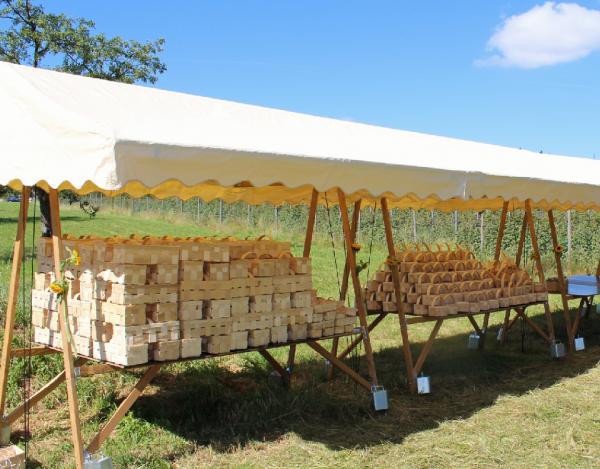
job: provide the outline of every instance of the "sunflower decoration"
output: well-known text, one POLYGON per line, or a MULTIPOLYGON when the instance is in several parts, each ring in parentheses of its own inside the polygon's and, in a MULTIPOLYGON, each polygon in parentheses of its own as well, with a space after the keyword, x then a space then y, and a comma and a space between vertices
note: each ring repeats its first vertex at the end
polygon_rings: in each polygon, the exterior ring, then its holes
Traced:
POLYGON ((533 253, 534 254, 531 254, 530 258, 532 259, 530 260, 535 260, 539 259, 539 255, 537 253, 533 253))
POLYGON ((562 245, 557 245, 555 248, 555 253, 556 253, 560 256, 562 255, 563 249, 562 245))
POLYGON ((63 323, 62 327, 67 331, 68 340, 72 348, 74 354, 76 354, 68 319, 67 305, 65 298, 69 288, 69 284, 65 277, 65 270, 67 266, 78 266, 81 262, 81 258, 76 250, 71 251, 67 246, 67 250, 71 256, 61 261, 60 267, 60 279, 56 280, 49 285, 50 290, 56 295, 59 304, 63 304, 63 313, 62 317, 63 323))
POLYGON ((353 244, 355 243, 351 244, 351 247, 354 253, 356 253, 360 251, 362 246, 359 244, 353 244))
POLYGON ((392 256, 388 256, 386 260, 386 264, 390 269, 395 268, 397 267, 398 263, 397 259, 396 258, 392 256))

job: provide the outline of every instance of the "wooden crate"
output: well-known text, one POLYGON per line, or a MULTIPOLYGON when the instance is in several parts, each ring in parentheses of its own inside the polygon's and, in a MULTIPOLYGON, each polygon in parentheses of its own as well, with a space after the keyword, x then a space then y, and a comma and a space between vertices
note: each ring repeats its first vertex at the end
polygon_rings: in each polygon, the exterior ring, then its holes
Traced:
POLYGON ((95 341, 104 342, 108 342, 112 339, 113 333, 113 324, 110 323, 83 318, 78 318, 77 323, 77 334, 83 337, 91 338, 95 341))
POLYGON ((54 260, 52 257, 40 256, 38 255, 37 261, 37 265, 38 265, 37 271, 41 273, 55 273, 54 260))
POLYGON ((156 361, 162 361, 177 360, 180 356, 180 350, 181 344, 180 340, 175 340, 171 341, 163 341, 155 343, 149 345, 149 359, 156 361))
POLYGON ((231 260, 229 264, 229 273, 231 279, 243 279, 249 277, 249 272, 250 268, 249 264, 249 260, 243 259, 236 260, 231 260))
POLYGON ((62 314, 56 311, 52 311, 42 308, 36 307, 32 307, 32 315, 31 319, 32 325, 42 328, 47 328, 55 332, 60 332, 60 326, 59 322, 62 318, 62 314))
MULTIPOLYGON (((71 249, 71 251, 76 250, 81 258, 81 263, 90 264, 92 263, 95 239, 69 239, 70 235, 63 235, 62 243, 63 247, 62 260, 70 256, 67 248, 71 249)), ((53 257, 53 246, 51 237, 46 238, 41 236, 38 240, 38 245, 37 250, 38 256, 47 257, 53 257)))
POLYGON ((279 241, 275 240, 268 236, 262 236, 255 241, 254 240, 253 251, 259 255, 262 254, 267 254, 274 258, 278 258, 281 255, 285 253, 291 253, 291 242, 287 241, 279 241))
POLYGON ((127 345, 145 344, 163 341, 176 340, 180 339, 180 325, 179 321, 172 321, 170 322, 149 324, 138 326, 114 326, 113 331, 113 335, 111 342, 116 344, 127 345))
POLYGON ((297 275, 312 275, 312 262, 311 258, 307 257, 295 257, 290 260, 290 269, 297 275))
POLYGON ((15 469, 26 469, 26 462, 25 453, 17 446, 13 445, 0 448, 0 468, 15 469))
POLYGON ((248 348, 248 331, 239 331, 235 332, 232 332, 231 337, 231 345, 230 349, 231 351, 235 350, 239 350, 248 348))
POLYGON ((311 294, 309 290, 304 292, 295 292, 290 294, 291 306, 293 308, 298 308, 311 307, 312 303, 311 302, 311 294))
POLYGON ((49 285, 54 282, 56 277, 54 272, 40 273, 36 272, 34 275, 34 289, 39 290, 44 290, 48 289, 49 285))
POLYGON ((203 317, 207 319, 222 318, 227 318, 231 316, 231 300, 204 300, 203 311, 203 317))
POLYGON ((54 348, 62 349, 62 340, 61 333, 56 331, 52 331, 47 328, 34 327, 34 342, 41 344, 47 345, 54 348))
POLYGON ((179 266, 179 281, 200 281, 204 280, 204 261, 180 261, 179 266))
POLYGON ((147 265, 147 277, 155 284, 177 284, 179 279, 179 265, 161 264, 154 265, 147 265))
POLYGON ((90 302, 94 301, 95 291, 95 282, 93 281, 89 283, 80 282, 80 292, 79 300, 90 302))
POLYGON ((179 301, 186 301, 211 300, 231 299, 231 291, 232 293, 231 281, 204 281, 200 282, 190 281, 179 282, 179 301))
POLYGON ((249 295, 272 295, 274 292, 273 277, 264 277, 262 278, 255 278, 258 282, 257 286, 250 287, 249 295))
POLYGON ((82 355, 89 357, 93 357, 93 348, 92 343, 93 343, 92 339, 88 337, 84 337, 77 335, 73 335, 72 337, 75 348, 77 354, 82 355))
POLYGON ((290 274, 290 259, 282 258, 278 258, 280 259, 274 259, 274 275, 275 277, 282 276, 286 276, 290 274))
POLYGON ((201 319, 203 318, 203 301, 179 301, 178 304, 178 319, 181 321, 187 321, 201 319))
POLYGON ((230 258, 229 253, 229 246, 218 242, 206 242, 201 241, 197 242, 179 242, 180 254, 180 260, 187 261, 221 262, 229 262, 230 258))
POLYGON ((140 285, 146 284, 147 276, 147 265, 130 265, 113 263, 101 261, 94 261, 93 267, 96 274, 94 278, 109 282, 121 284, 140 285))
POLYGON ((229 263, 204 262, 204 276, 205 280, 220 281, 226 281, 230 280, 230 272, 229 263))
POLYGON ((180 357, 183 358, 197 357, 201 356, 202 350, 202 337, 187 339, 181 339, 180 344, 180 357))
POLYGON ((250 260, 249 265, 249 273, 254 277, 271 277, 275 276, 275 260, 270 258, 266 259, 259 258, 250 260))
POLYGON ((232 279, 231 282, 232 286, 232 290, 231 294, 232 298, 247 297, 255 293, 252 293, 260 283, 260 279, 256 278, 240 278, 238 279, 232 279))
POLYGON ((235 316, 243 314, 247 314, 250 312, 249 307, 249 297, 241 297, 237 298, 231 298, 231 316, 235 316))
POLYGON ((123 244, 115 244, 113 247, 113 258, 111 262, 123 264, 142 264, 146 265, 155 264, 179 265, 179 247, 175 246, 161 246, 145 245, 123 244))
POLYGON ((250 296, 249 301, 249 305, 250 311, 258 313, 263 312, 269 312, 273 311, 273 295, 253 295, 255 296, 250 296))
POLYGON ((129 285, 113 284, 108 301, 111 303, 124 305, 129 304, 167 303, 177 303, 178 299, 178 285, 129 285))
MULTIPOLYGON (((107 281, 101 280, 97 280, 90 284, 92 287, 92 299, 104 301, 108 300, 112 293, 112 289, 113 283, 107 281)), ((88 284, 84 284, 87 288, 88 284)), ((86 291, 86 298, 88 295, 86 291)))
MULTIPOLYGON (((69 314, 78 317, 87 318, 96 320, 105 321, 104 310, 107 307, 108 303, 96 300, 87 301, 76 298, 68 301, 68 310, 69 314)), ((115 321, 107 321, 111 323, 115 321)))
POLYGON ((133 326, 146 324, 146 305, 142 304, 138 305, 120 305, 109 303, 101 303, 102 307, 102 314, 104 317, 104 321, 112 323, 119 326, 133 326))
POLYGON ((231 350, 231 335, 226 335, 222 336, 218 336, 202 337, 202 349, 204 353, 212 354, 216 354, 229 353, 231 350))
POLYGON ((270 329, 270 343, 286 343, 288 340, 288 328, 287 324, 282 326, 275 326, 270 329))
POLYGON ((188 339, 203 337, 225 335, 230 335, 232 331, 232 318, 223 318, 219 319, 205 319, 185 321, 180 321, 180 326, 181 338, 188 339))
POLYGON ((129 366, 143 364, 148 362, 148 353, 149 347, 147 343, 141 344, 132 344, 130 345, 107 342, 101 342, 93 341, 93 353, 92 357, 97 360, 113 363, 124 366, 129 366))
POLYGON ((292 324, 288 325, 288 340, 291 341, 304 340, 308 338, 308 325, 305 323, 301 324, 292 324))
POLYGON ((153 304, 147 304, 145 307, 145 313, 146 317, 153 322, 164 322, 177 321, 179 320, 178 309, 178 303, 155 303, 153 304))
POLYGON ((339 327, 352 326, 354 327, 357 323, 357 318, 355 317, 347 317, 343 318, 335 318, 334 323, 335 327, 339 327))
POLYGON ((58 302, 55 294, 48 290, 42 290, 32 289, 31 292, 32 303, 32 307, 43 308, 52 311, 58 311, 58 302))
POLYGON ((273 312, 265 312, 261 313, 251 313, 244 315, 237 316, 233 318, 232 327, 234 332, 246 330, 260 330, 273 327, 274 316, 273 312))
POLYGON ((344 300, 337 300, 320 298, 316 298, 316 300, 313 300, 313 307, 315 313, 323 313, 331 311, 335 311, 339 307, 344 307, 344 300))
POLYGON ((270 329, 265 329, 261 330, 250 330, 248 333, 248 347, 253 348, 263 347, 268 345, 270 340, 270 329))
POLYGON ((291 302, 289 293, 283 293, 281 294, 273 294, 273 311, 287 309, 291 308, 291 302))
POLYGON ((303 308, 292 308, 287 310, 290 317, 290 323, 295 324, 308 323, 316 321, 314 312, 313 307, 307 307, 303 308))

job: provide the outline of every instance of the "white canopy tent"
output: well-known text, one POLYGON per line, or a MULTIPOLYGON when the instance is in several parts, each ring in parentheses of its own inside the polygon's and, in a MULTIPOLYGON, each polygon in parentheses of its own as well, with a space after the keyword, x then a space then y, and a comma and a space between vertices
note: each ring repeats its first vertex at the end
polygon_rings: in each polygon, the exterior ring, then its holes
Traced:
POLYGON ((221 198, 228 202, 240 200, 250 203, 310 203, 313 186, 323 198, 327 191, 329 203, 337 202, 337 187, 345 193, 348 201, 363 200, 363 207, 386 195, 390 207, 439 209, 443 211, 474 209, 502 209, 503 199, 511 202, 511 209, 523 208, 523 201, 531 199, 533 208, 568 210, 600 209, 600 184, 597 178, 599 161, 551 155, 312 116, 90 78, 0 62, 0 153, 3 164, 0 183, 16 189, 36 184, 83 193, 99 191, 111 196, 126 192, 136 198, 148 194, 161 198, 175 195, 184 199, 197 196, 205 200, 221 198))

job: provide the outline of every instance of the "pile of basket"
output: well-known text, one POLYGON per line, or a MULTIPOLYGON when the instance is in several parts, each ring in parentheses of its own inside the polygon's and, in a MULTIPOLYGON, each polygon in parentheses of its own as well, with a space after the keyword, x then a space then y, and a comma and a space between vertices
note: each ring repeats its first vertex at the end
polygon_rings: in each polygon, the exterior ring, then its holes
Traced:
POLYGON ((401 306, 403 313, 425 316, 446 316, 462 313, 477 313, 483 311, 491 311, 515 306, 547 301, 548 293, 544 283, 534 281, 539 272, 528 273, 529 265, 522 269, 517 266, 514 260, 507 258, 503 252, 499 261, 479 262, 466 244, 435 244, 429 245, 412 243, 407 246, 402 243, 397 245, 395 255, 397 263, 394 267, 384 262, 363 286, 363 293, 367 309, 372 312, 398 312, 391 269, 396 267, 399 271, 402 300, 401 306))

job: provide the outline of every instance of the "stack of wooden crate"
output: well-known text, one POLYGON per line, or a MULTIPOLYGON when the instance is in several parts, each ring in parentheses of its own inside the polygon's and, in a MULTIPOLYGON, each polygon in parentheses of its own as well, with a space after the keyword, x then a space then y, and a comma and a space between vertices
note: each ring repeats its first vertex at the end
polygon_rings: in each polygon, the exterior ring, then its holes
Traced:
MULTIPOLYGON (((77 250, 82 258, 81 265, 69 268, 68 318, 78 354, 122 365, 132 365, 199 356, 203 353, 222 354, 244 349, 350 332, 356 322, 356 309, 343 307, 343 303, 317 298, 312 286, 312 264, 310 258, 293 258, 289 244, 264 237, 256 239, 175 238, 165 237, 158 239, 136 235, 100 239, 96 235, 77 240, 67 235, 63 241, 65 246, 77 250)), ((62 349, 57 298, 48 289, 54 278, 51 239, 41 238, 38 245, 39 268, 32 300, 36 342, 62 349)))

